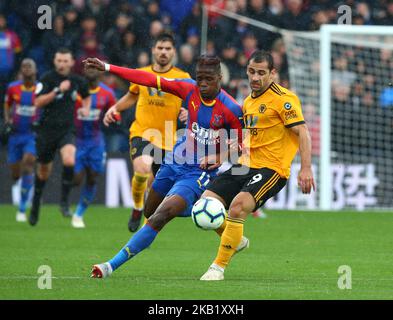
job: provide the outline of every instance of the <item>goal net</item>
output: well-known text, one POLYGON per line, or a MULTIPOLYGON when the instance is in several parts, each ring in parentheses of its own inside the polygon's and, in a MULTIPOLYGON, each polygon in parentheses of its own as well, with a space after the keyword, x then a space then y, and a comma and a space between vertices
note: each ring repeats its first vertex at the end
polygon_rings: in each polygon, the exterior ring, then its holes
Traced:
POLYGON ((314 145, 313 152, 314 161, 319 170, 319 206, 323 209, 332 209, 353 208, 360 210, 371 208, 393 209, 393 85, 393 28, 388 27, 355 26, 341 25, 322 26, 320 33, 308 33, 282 32, 287 52, 291 87, 299 96, 302 102, 304 114, 311 131, 314 145))
POLYGON ((353 209, 357 210, 384 209, 393 210, 393 31, 393 27, 376 26, 324 25, 319 32, 299 32, 280 29, 252 19, 219 8, 209 7, 211 11, 272 32, 280 33, 285 44, 288 65, 290 89, 299 96, 312 139, 313 168, 317 184, 317 192, 310 195, 303 195, 297 187, 297 174, 300 168, 300 160, 298 156, 294 161, 291 170, 291 176, 284 190, 266 203, 267 208, 312 209, 353 209))

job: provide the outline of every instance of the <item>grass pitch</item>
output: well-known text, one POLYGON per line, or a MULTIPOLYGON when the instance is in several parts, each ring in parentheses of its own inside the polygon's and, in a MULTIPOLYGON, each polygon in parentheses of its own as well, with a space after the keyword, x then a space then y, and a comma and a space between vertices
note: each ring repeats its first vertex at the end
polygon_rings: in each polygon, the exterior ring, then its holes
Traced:
POLYGON ((220 240, 215 233, 202 231, 195 227, 190 218, 178 218, 171 222, 158 236, 152 246, 121 267, 108 279, 89 279, 91 265, 108 260, 128 241, 130 234, 127 229, 129 209, 108 209, 98 205, 90 207, 85 215, 86 229, 78 230, 71 228, 69 220, 62 217, 56 206, 43 206, 39 223, 35 228, 15 221, 15 207, 0 205, 0 299, 237 299, 393 299, 393 213, 371 213, 341 212, 337 213, 270 211, 266 220, 249 217, 245 225, 245 233, 251 239, 250 248, 235 256, 225 274, 225 282, 202 282, 198 280, 213 260, 220 240), (52 268, 52 290, 40 290, 37 285, 39 276, 38 267, 46 264, 52 268), (338 269, 340 265, 349 265, 352 271, 352 290, 339 290, 337 283, 339 278, 338 269))

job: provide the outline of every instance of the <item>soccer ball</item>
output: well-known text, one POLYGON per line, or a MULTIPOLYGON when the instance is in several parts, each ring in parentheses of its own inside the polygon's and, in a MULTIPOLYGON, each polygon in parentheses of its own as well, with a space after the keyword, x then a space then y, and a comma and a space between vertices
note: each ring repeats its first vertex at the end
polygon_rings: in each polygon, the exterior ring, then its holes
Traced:
POLYGON ((213 230, 218 228, 224 223, 226 216, 226 211, 224 206, 218 199, 211 197, 206 197, 198 200, 194 205, 191 213, 192 219, 196 226, 204 230, 213 230))

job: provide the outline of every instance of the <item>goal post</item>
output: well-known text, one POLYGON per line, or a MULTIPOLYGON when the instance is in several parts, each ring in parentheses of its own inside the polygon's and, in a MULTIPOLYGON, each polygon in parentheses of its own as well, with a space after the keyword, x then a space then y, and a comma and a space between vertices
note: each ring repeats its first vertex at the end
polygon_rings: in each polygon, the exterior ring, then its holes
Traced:
MULTIPOLYGON (((353 41, 352 36, 364 36, 364 38, 371 36, 391 37, 390 41, 393 41, 393 27, 385 26, 346 25, 342 24, 340 25, 322 25, 320 29, 320 104, 321 126, 320 181, 320 209, 325 210, 332 210, 332 205, 333 187, 332 183, 331 166, 331 107, 332 99, 331 95, 332 89, 332 81, 331 77, 332 67, 332 41, 340 42, 339 38, 337 39, 331 38, 337 35, 341 35, 343 43, 351 43, 362 46, 371 46, 367 43, 367 39, 361 39, 353 41)), ((380 42, 373 46, 379 48, 384 48, 392 50, 393 43, 388 41, 386 43, 380 42)), ((391 187, 393 190, 393 181, 391 181, 391 187)), ((393 81, 392 77, 389 81, 393 81)), ((393 167, 391 173, 393 175, 393 167)))
MULTIPOLYGON (((291 176, 285 189, 274 199, 269 200, 266 204, 267 208, 286 209, 308 209, 331 210, 352 209, 360 211, 373 209, 393 211, 393 30, 393 26, 324 25, 317 31, 308 31, 302 32, 282 29, 214 6, 206 6, 205 14, 210 11, 264 30, 280 34, 285 46, 285 56, 288 63, 289 89, 295 92, 300 98, 305 119, 311 133, 313 145, 312 158, 314 174, 317 185, 317 192, 306 196, 298 192, 296 178, 300 165, 299 156, 295 158, 291 170, 291 176)), ((206 18, 204 32, 209 33, 206 18)), ((202 39, 207 39, 207 33, 202 39)))

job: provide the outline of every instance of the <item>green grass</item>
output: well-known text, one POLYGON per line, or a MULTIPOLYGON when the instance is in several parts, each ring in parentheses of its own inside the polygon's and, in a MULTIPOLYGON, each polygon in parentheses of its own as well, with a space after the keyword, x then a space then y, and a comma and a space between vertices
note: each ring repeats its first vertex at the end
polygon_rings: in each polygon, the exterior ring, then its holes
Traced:
POLYGON ((219 242, 215 233, 202 231, 193 226, 191 219, 179 218, 170 223, 160 234, 152 246, 121 267, 108 279, 90 279, 89 274, 92 264, 105 261, 113 256, 128 240, 130 236, 126 226, 128 218, 128 209, 109 209, 99 206, 90 207, 85 218, 87 226, 85 230, 71 229, 70 221, 63 218, 55 206, 43 206, 40 223, 35 227, 15 222, 15 207, 1 205, 0 210, 0 299, 259 299, 393 299, 393 213, 367 213, 345 212, 332 213, 310 212, 286 212, 270 211, 267 219, 248 218, 244 229, 251 242, 250 248, 235 256, 226 271, 224 282, 202 282, 198 280, 210 264, 215 256, 219 242), (53 270, 52 290, 40 290, 37 286, 38 276, 37 270, 40 265, 49 265, 53 270), (352 270, 352 290, 341 290, 337 288, 338 275, 337 270, 340 265, 349 265, 352 270))

